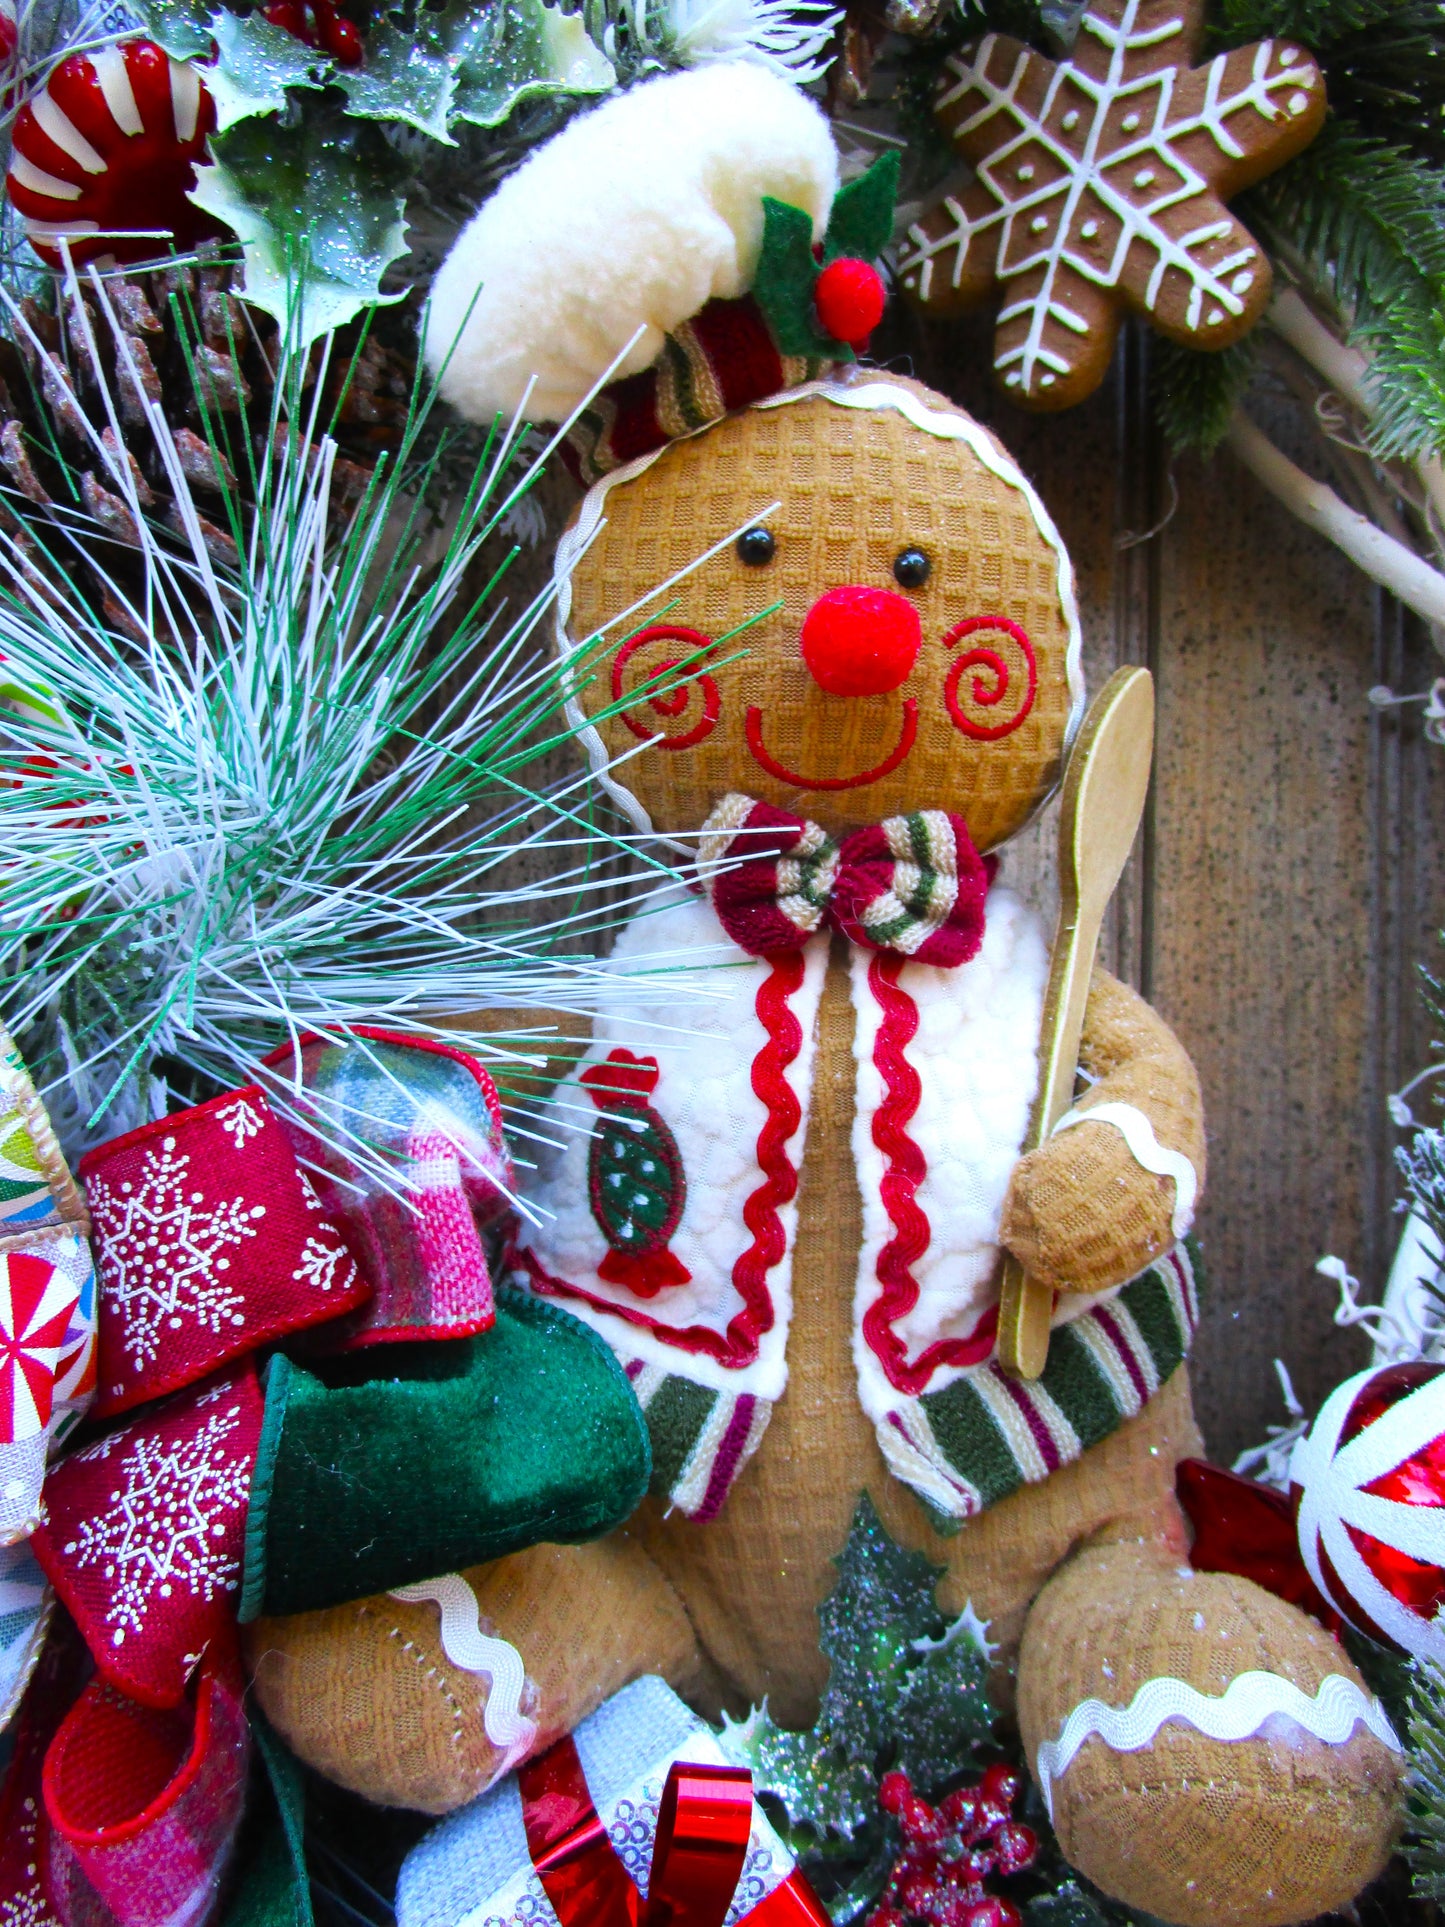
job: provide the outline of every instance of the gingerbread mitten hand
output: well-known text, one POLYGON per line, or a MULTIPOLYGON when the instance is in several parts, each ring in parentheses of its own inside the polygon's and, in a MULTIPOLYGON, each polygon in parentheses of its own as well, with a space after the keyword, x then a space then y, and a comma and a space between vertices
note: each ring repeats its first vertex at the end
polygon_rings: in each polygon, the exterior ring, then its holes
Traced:
POLYGON ((1093 1292, 1122 1283, 1168 1249, 1188 1227, 1205 1177, 1203 1108, 1197 1073, 1176 1036, 1140 996, 1102 970, 1094 971, 1080 1052, 1082 1068, 1097 1080, 1042 1147, 1018 1161, 1005 1202, 999 1238, 1032 1276, 1058 1290, 1093 1292))

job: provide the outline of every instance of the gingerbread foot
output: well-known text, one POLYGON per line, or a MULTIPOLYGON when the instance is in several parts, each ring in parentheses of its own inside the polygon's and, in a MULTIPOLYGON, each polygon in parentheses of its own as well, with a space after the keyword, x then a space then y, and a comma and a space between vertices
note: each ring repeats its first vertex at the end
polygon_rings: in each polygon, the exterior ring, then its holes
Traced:
POLYGON ((1397 1828, 1403 1759, 1387 1718, 1336 1640, 1311 1619, 1245 1580, 1169 1564, 1144 1545, 1111 1545, 1081 1552, 1041 1593, 1027 1620, 1020 1656, 1019 1713, 1027 1754, 1067 1858, 1108 1893, 1179 1927, 1285 1927, 1347 1904, 1383 1867, 1397 1828))

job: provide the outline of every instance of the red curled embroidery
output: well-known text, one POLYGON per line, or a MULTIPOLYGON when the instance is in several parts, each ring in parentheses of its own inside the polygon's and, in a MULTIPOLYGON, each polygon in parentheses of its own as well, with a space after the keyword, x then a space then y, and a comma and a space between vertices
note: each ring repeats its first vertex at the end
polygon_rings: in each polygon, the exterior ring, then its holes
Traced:
MULTIPOLYGON (((636 737, 663 749, 678 750, 696 745, 713 731, 721 715, 721 698, 715 679, 698 665, 687 671, 687 680, 645 698, 648 706, 659 717, 671 719, 682 715, 688 707, 694 686, 702 697, 702 713, 698 722, 681 734, 672 737, 662 730, 651 730, 628 711, 621 712, 621 720, 636 737)), ((641 647, 659 641, 676 641, 688 645, 689 656, 712 648, 711 638, 692 628, 657 624, 639 632, 620 647, 613 661, 611 673, 611 696, 614 703, 624 700, 623 675, 627 664, 641 647)), ((681 666, 676 658, 662 662, 643 680, 642 691, 672 675, 681 666)))
POLYGON ((525 1245, 511 1248, 508 1262, 525 1270, 534 1289, 547 1296, 574 1297, 654 1333, 681 1350, 708 1354, 732 1369, 750 1365, 757 1357, 760 1337, 772 1328, 776 1318, 766 1273, 783 1257, 787 1243, 778 1210, 796 1195, 799 1176, 785 1148, 801 1122, 801 1105, 785 1074, 802 1049, 802 1026, 788 1002, 802 984, 805 964, 800 949, 773 955, 769 973, 757 990, 755 1008, 768 1040, 753 1062, 751 1085, 768 1110, 757 1140, 756 1157, 764 1178, 744 1203, 743 1220, 754 1241, 733 1265, 732 1280, 744 1303, 723 1334, 707 1326, 673 1327, 634 1307, 597 1295, 551 1274, 525 1245))
POLYGON ((971 703, 983 710, 993 709, 1007 698, 1014 679, 1008 660, 998 649, 979 644, 959 655, 951 665, 944 683, 944 701, 954 725, 970 738, 991 743, 1016 731, 1031 711, 1037 694, 1038 672, 1035 651, 1023 627, 1009 619, 993 616, 970 618, 958 624, 944 640, 947 648, 980 631, 994 631, 1008 638, 1022 653, 1027 682, 1023 700, 1015 713, 996 723, 982 723, 966 712, 959 698, 959 684, 964 674, 972 670, 971 703))
POLYGON ((921 1093, 920 1077, 903 1053, 918 1031, 918 1009, 912 997, 897 984, 905 959, 879 955, 870 960, 869 986, 883 1013, 872 1057, 884 1080, 885 1094, 871 1126, 874 1143, 889 1161, 879 1187, 895 1236, 880 1250, 875 1269, 882 1293, 863 1317, 863 1334, 893 1387, 908 1395, 922 1395, 936 1369, 944 1365, 968 1366, 982 1362, 994 1349, 997 1309, 988 1311, 970 1338, 938 1340, 910 1363, 894 1324, 916 1305, 920 1289, 911 1269, 931 1243, 931 1225, 915 1194, 927 1171, 925 1155, 906 1129, 918 1109, 921 1093))

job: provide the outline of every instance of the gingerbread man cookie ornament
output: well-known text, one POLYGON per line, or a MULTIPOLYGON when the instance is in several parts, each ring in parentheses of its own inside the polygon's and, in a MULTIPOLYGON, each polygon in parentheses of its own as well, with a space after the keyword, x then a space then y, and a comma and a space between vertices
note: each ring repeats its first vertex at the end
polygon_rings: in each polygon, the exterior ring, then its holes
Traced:
POLYGON ((1272 275, 1264 251, 1223 203, 1233 194, 1279 168, 1312 141, 1327 110, 1323 78, 1314 60, 1291 39, 1262 41, 1192 66, 1202 34, 1203 0, 1094 0, 1083 14, 1070 60, 1056 62, 1015 39, 993 33, 949 59, 934 112, 976 177, 910 229, 899 264, 904 291, 926 312, 945 314, 980 302, 997 286, 1003 295, 995 340, 995 371, 1011 398, 1040 409, 1061 409, 1085 398, 1103 380, 1124 306, 1137 310, 1168 336, 1194 348, 1223 349, 1249 330, 1268 303, 1272 275))

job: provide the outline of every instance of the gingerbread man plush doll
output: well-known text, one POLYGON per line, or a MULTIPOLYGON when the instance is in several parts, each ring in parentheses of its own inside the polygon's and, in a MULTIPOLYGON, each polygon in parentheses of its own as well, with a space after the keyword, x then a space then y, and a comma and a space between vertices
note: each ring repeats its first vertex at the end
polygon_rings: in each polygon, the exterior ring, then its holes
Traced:
MULTIPOLYGON (((1388 1727, 1339 1645, 1309 1618, 1242 1580, 1192 1573, 1173 1487, 1176 1460, 1199 1449, 1184 1362, 1197 1316, 1193 1262, 1183 1238, 1205 1166, 1199 1082, 1181 1043, 1138 995, 1100 969, 1092 981, 1073 1126, 1021 1158, 1037 1076, 1048 932, 998 873, 998 852, 1054 792, 1084 707, 1079 626, 1068 554, 1035 491, 996 439, 938 393, 857 365, 854 350, 879 313, 877 176, 838 192, 830 130, 813 103, 764 71, 738 66, 658 79, 580 119, 505 184, 463 236, 438 280, 431 327, 448 397, 468 415, 567 419, 587 493, 557 555, 557 630, 600 779, 639 829, 670 847, 687 880, 621 931, 611 967, 653 976, 656 998, 601 1021, 557 1098, 558 1149, 534 1181, 514 1277, 594 1326, 624 1363, 652 1433, 653 1496, 625 1533, 585 1548, 539 1548, 466 1575, 489 1628, 519 1650, 537 1745, 558 1734, 631 1674, 661 1671, 705 1712, 768 1698, 775 1718, 806 1725, 825 1677, 815 1616, 863 1492, 895 1535, 946 1568, 940 1602, 988 1619, 1033 1768, 1069 1857, 1106 1889, 1168 1921, 1223 1927, 1298 1921, 1346 1900, 1382 1865, 1392 1832, 1399 1760, 1388 1727), (995 1355, 1003 1251, 1058 1293, 1048 1368, 1033 1384, 1009 1377, 995 1355)), ((506 1762, 484 1731, 475 1683, 440 1654, 433 1606, 375 1602, 255 1628, 256 1687, 270 1716, 309 1760, 378 1798, 440 1810, 473 1796, 506 1762)))

